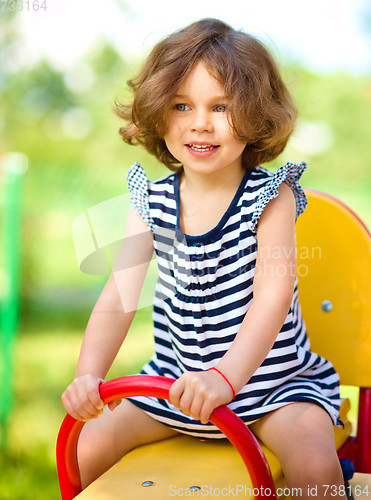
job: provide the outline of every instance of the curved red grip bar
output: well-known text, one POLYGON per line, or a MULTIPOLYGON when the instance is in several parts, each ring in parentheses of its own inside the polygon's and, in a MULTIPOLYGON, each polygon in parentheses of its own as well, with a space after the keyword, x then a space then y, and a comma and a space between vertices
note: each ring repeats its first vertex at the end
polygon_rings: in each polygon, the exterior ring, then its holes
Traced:
MULTIPOLYGON (((253 434, 239 417, 231 410, 224 405, 215 409, 211 414, 210 421, 221 430, 238 451, 243 459, 250 475, 253 488, 260 492, 254 498, 266 497, 268 488, 272 499, 276 499, 275 488, 270 469, 266 458, 253 434)), ((62 500, 71 500, 81 492, 81 486, 77 458, 77 442, 84 423, 75 419, 68 414, 62 423, 57 440, 57 468, 62 500)), ((164 377, 156 377, 144 375, 134 375, 118 378, 102 383, 100 387, 101 397, 105 404, 118 399, 133 396, 151 396, 163 399, 168 399, 171 386, 175 380, 164 377)))

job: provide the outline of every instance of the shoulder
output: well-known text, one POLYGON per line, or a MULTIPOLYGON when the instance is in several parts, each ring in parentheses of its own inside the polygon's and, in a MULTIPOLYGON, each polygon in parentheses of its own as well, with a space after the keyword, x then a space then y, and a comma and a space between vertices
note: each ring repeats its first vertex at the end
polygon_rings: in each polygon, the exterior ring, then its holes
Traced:
POLYGON ((125 238, 129 237, 146 232, 150 232, 148 225, 145 222, 138 211, 132 206, 129 206, 129 208, 126 220, 125 229, 125 238))
POLYGON ((278 195, 269 200, 265 208, 261 214, 257 227, 259 234, 259 229, 264 225, 277 226, 288 225, 294 227, 296 216, 296 203, 295 196, 290 186, 283 182, 277 187, 278 195))
POLYGON ((256 233, 258 221, 269 204, 270 212, 274 209, 281 211, 285 206, 290 211, 294 200, 295 214, 296 219, 305 209, 307 202, 306 196, 298 181, 307 167, 306 162, 297 163, 288 162, 273 173, 262 167, 255 168, 251 173, 248 185, 249 194, 248 195, 253 205, 253 214, 250 223, 250 228, 253 233, 256 233), (272 200, 276 200, 274 204, 272 200))

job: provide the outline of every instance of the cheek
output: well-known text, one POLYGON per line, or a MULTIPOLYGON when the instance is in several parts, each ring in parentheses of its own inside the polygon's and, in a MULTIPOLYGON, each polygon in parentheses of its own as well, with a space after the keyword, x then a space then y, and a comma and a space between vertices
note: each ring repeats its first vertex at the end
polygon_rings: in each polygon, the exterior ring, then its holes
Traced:
POLYGON ((231 150, 234 152, 231 154, 237 158, 242 156, 246 146, 246 144, 241 142, 237 142, 235 139, 233 142, 233 145, 231 145, 231 150))
POLYGON ((229 143, 231 147, 237 151, 240 150, 242 155, 242 153, 245 148, 248 142, 240 140, 236 135, 233 130, 230 130, 229 139, 229 143))
POLYGON ((177 145, 178 143, 179 142, 175 140, 173 132, 172 134, 167 133, 166 135, 165 133, 164 139, 166 146, 169 152, 175 157, 176 157, 178 149, 177 145))
POLYGON ((236 151, 240 150, 242 154, 247 144, 248 143, 244 140, 239 139, 234 130, 232 126, 229 126, 228 130, 229 140, 231 145, 236 151))
POLYGON ((229 117, 226 117, 225 120, 224 124, 225 132, 229 139, 231 143, 235 142, 236 146, 240 145, 244 147, 245 146, 244 142, 239 139, 231 122, 229 117))
POLYGON ((178 120, 173 120, 169 122, 165 132, 164 137, 165 142, 173 142, 178 141, 181 139, 182 133, 182 129, 181 125, 178 120))

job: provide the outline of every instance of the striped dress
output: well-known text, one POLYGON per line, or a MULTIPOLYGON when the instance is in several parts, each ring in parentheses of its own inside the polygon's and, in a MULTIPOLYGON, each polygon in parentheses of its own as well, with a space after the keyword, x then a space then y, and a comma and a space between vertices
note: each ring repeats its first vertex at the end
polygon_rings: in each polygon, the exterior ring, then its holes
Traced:
MULTIPOLYGON (((132 206, 152 231, 158 268, 158 275, 153 306, 154 343, 155 353, 140 373, 178 378, 186 371, 207 370, 215 366, 231 345, 253 300, 253 282, 257 251, 256 229, 259 218, 268 202, 278 195, 277 187, 284 181, 291 187, 295 196, 298 216, 304 211, 307 202, 305 194, 297 181, 305 170, 306 162, 298 164, 287 163, 274 174, 261 167, 246 171, 232 202, 217 225, 208 232, 199 236, 191 236, 183 233, 179 224, 179 173, 172 173, 156 181, 149 181, 141 165, 137 163, 130 168, 127 174, 132 206)), ((339 378, 330 362, 311 351, 300 309, 296 279, 290 310, 271 350, 264 361, 229 406, 245 423, 251 423, 269 412, 292 402, 311 402, 319 405, 327 411, 334 423, 338 423, 339 405, 339 378)), ((223 434, 212 424, 203 424, 184 414, 168 402, 152 397, 131 397, 131 401, 154 418, 180 432, 203 438, 224 438, 223 434)))

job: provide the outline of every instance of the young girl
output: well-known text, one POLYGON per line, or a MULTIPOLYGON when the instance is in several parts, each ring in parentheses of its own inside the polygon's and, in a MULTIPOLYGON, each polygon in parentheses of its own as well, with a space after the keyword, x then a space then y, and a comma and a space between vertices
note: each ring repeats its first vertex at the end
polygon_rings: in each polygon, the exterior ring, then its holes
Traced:
POLYGON ((202 438, 223 438, 222 433, 207 421, 214 408, 226 403, 279 458, 289 487, 302 489, 304 498, 309 486, 318 485, 318 497, 324 496, 320 485, 342 485, 343 481, 334 443, 333 424, 337 424, 339 405, 339 379, 331 364, 311 351, 300 309, 295 272, 295 220, 305 209, 306 197, 298 182, 307 164, 288 163, 273 174, 258 165, 273 159, 283 151, 294 126, 296 110, 271 56, 257 40, 217 20, 205 19, 169 36, 153 49, 138 77, 128 83, 134 91, 134 100, 129 106, 117 105, 118 114, 130 123, 119 132, 129 144, 141 144, 174 172, 156 181, 149 181, 141 165, 132 165, 127 174, 131 203, 122 251, 91 315, 84 338, 75 379, 62 396, 65 408, 73 417, 82 420, 98 417, 83 428, 79 442, 78 456, 82 485, 86 486, 136 446, 172 436, 179 432, 202 438), (153 306, 155 353, 141 373, 177 378, 170 391, 170 402, 150 397, 135 397, 111 404, 104 411, 98 388, 108 371, 127 333, 136 311, 140 290, 154 249, 156 255, 159 275, 153 306))

